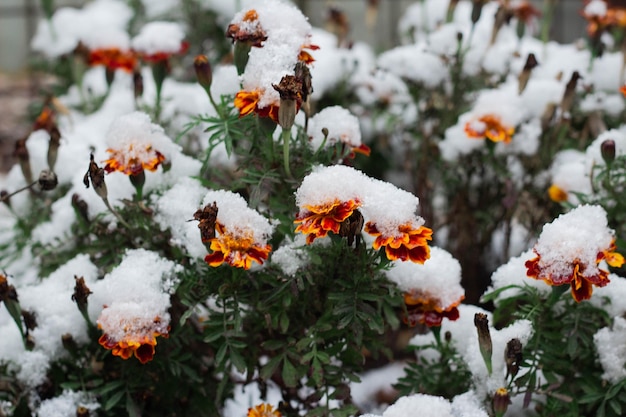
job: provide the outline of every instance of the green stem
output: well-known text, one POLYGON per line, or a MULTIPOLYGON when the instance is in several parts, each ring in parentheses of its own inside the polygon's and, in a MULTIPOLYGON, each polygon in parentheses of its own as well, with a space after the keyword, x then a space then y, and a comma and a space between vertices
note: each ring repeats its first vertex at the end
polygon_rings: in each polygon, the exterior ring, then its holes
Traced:
POLYGON ((110 204, 108 200, 106 198, 102 200, 105 204, 105 205, 113 215, 117 218, 120 223, 126 227, 126 228, 131 229, 131 227, 121 216, 110 204))
POLYGON ((555 1, 553 0, 544 0, 543 13, 543 17, 541 25, 541 39, 544 45, 549 41, 549 37, 551 24, 553 16, 554 9, 554 5, 555 1))
POLYGON ((284 129, 282 130, 283 150, 283 159, 285 171, 286 175, 291 178, 292 176, 289 163, 289 150, 290 144, 291 134, 290 130, 284 129))

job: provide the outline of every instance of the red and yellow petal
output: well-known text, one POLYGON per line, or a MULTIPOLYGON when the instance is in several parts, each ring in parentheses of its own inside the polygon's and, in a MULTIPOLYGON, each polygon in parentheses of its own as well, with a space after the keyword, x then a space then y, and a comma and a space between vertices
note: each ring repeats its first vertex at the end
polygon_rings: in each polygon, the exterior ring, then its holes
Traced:
POLYGON ((295 231, 301 233, 307 234, 307 244, 312 243, 315 238, 326 237, 329 231, 338 234, 342 223, 344 221, 353 214, 354 210, 360 207, 361 203, 357 200, 351 200, 343 202, 335 200, 318 206, 313 206, 307 205, 303 207, 307 210, 303 213, 298 215, 293 223, 299 223, 295 231))
POLYGON ((239 91, 236 95, 234 101, 234 105, 239 109, 240 117, 245 116, 254 112, 259 101, 260 95, 258 91, 250 91, 252 92, 244 91, 239 91))

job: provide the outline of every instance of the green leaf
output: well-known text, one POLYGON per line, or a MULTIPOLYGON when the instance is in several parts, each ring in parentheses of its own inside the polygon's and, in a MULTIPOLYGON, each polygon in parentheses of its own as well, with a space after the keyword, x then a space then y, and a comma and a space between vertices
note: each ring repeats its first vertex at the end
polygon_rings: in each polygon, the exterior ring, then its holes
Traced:
POLYGON ((312 378, 314 381, 317 387, 323 386, 322 385, 324 378, 324 372, 321 363, 318 359, 318 357, 314 358, 312 364, 311 363, 312 369, 312 378))
POLYGON ((129 417, 141 417, 141 412, 138 405, 136 404, 132 398, 132 397, 129 392, 126 396, 126 410, 129 417))
POLYGON ((230 358, 231 362, 239 372, 243 373, 246 369, 246 365, 245 360, 241 354, 237 350, 231 349, 230 352, 230 358))
POLYGON ((282 333, 287 333, 287 329, 288 331, 290 321, 288 316, 286 312, 284 312, 281 314, 280 323, 280 329, 282 333))
POLYGON ((113 395, 104 403, 103 408, 106 411, 110 410, 118 404, 122 399, 126 393, 124 390, 120 390, 122 391, 119 391, 113 395))
POLYGON ((216 358, 215 359, 216 363, 219 368, 223 367, 225 363, 225 359, 228 348, 228 344, 225 343, 221 345, 216 354, 216 358))
MULTIPOLYGON (((108 393, 117 389, 124 387, 126 382, 121 380, 116 380, 118 381, 113 381, 91 391, 92 392, 97 395, 103 396, 108 393)), ((62 386, 64 387, 62 388, 70 388, 68 387, 62 386)))
POLYGON ((498 289, 489 293, 485 294, 481 297, 481 301, 482 303, 486 303, 490 301, 494 301, 501 293, 509 289, 516 288, 522 288, 521 286, 512 284, 498 289))
POLYGON ((298 384, 299 376, 296 369, 286 357, 283 362, 282 377, 287 387, 294 387, 298 384))
POLYGON ((268 361, 268 363, 264 365, 261 369, 260 373, 260 377, 265 380, 269 379, 273 376, 277 369, 280 363, 284 356, 285 355, 280 355, 274 357, 268 361))

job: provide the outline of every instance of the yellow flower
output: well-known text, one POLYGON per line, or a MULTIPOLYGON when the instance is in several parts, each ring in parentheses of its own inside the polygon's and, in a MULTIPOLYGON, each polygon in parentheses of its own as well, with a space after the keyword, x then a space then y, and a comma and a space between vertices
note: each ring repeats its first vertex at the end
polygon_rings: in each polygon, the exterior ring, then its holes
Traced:
POLYGON ((229 231, 220 223, 216 221, 215 226, 217 236, 209 240, 210 244, 210 248, 213 252, 205 257, 205 261, 212 267, 216 267, 225 262, 234 267, 248 269, 252 266, 252 262, 256 262, 262 264, 268 257, 271 247, 269 244, 260 244, 254 240, 252 231, 233 230, 229 231))
POLYGON ((277 410, 274 410, 273 406, 269 404, 261 403, 263 404, 258 405, 253 408, 249 408, 248 412, 247 417, 281 417, 281 413, 277 410))
POLYGON ((514 127, 507 126, 503 124, 498 116, 490 114, 482 116, 478 119, 467 122, 464 129, 468 137, 473 138, 482 139, 486 138, 494 142, 503 142, 508 143, 510 142, 515 131, 514 127))
POLYGON ((559 187, 555 184, 554 184, 549 187, 548 192, 549 198, 553 201, 557 203, 560 203, 568 200, 568 195, 566 191, 559 187))

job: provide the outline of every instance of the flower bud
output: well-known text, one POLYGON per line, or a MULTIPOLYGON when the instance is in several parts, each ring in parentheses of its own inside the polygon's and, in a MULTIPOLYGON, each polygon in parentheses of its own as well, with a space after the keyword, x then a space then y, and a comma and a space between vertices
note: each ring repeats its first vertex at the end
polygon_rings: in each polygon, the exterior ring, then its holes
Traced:
POLYGON ((197 55, 194 60, 193 64, 198 82, 207 92, 210 88, 212 83, 212 68, 210 63, 205 55, 197 55))
POLYGON ((235 41, 233 54, 235 67, 236 67, 238 75, 242 75, 245 71, 246 66, 249 58, 249 53, 251 49, 251 44, 247 42, 239 41, 235 41))
POLYGON ((58 179, 55 173, 51 171, 47 170, 43 170, 40 174, 38 180, 39 185, 41 190, 46 191, 53 190, 58 184, 58 179))
POLYGON ((518 78, 518 94, 522 93, 526 87, 532 71, 538 64, 538 63, 534 54, 530 53, 528 56, 524 67, 518 78))
POLYGON ((133 89, 135 100, 143 95, 144 89, 143 77, 140 70, 136 69, 133 73, 133 89))
POLYGON ((604 158, 605 163, 609 164, 614 161, 616 154, 616 146, 615 141, 611 139, 606 139, 601 144, 601 153, 603 160, 604 158))
POLYGON ((493 409, 495 417, 502 417, 506 412, 508 408, 509 404, 511 404, 511 400, 507 389, 502 387, 502 388, 497 389, 493 397, 493 409))
POLYGON ((484 0, 472 0, 472 4, 471 19, 473 25, 475 25, 481 17, 482 11, 484 4, 484 0))
POLYGON ((490 334, 489 326, 489 322, 486 314, 480 313, 476 313, 474 319, 474 323, 477 329, 479 345, 480 351, 488 371, 490 376, 492 372, 492 342, 490 334))

